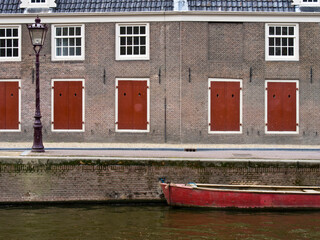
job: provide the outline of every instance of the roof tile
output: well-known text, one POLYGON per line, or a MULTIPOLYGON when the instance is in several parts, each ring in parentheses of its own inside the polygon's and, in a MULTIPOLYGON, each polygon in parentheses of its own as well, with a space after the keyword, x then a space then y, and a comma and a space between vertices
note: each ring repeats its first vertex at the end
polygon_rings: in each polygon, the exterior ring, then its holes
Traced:
MULTIPOLYGON (((56 0, 57 7, 52 10, 54 12, 125 12, 150 11, 173 11, 174 0, 56 0)), ((244 11, 289 12, 295 12, 295 7, 291 5, 291 0, 188 0, 189 11, 244 11)), ((0 13, 23 13, 24 9, 20 9, 20 0, 0 0, 0 13)))

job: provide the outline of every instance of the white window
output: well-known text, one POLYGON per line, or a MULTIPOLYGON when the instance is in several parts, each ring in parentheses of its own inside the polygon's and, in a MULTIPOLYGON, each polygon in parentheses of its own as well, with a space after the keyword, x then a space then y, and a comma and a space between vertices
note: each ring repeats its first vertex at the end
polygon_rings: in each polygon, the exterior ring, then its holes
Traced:
POLYGON ((266 24, 265 30, 265 34, 266 38, 265 37, 266 44, 265 42, 266 47, 265 51, 266 61, 299 61, 299 24, 266 24))
POLYGON ((85 49, 84 34, 84 25, 52 25, 52 60, 84 60, 85 49))
POLYGON ((21 0, 20 7, 21 8, 47 8, 56 7, 56 5, 55 0, 21 0))
POLYGON ((293 5, 299 5, 303 7, 304 6, 308 7, 308 6, 312 7, 315 6, 319 6, 319 0, 293 0, 292 6, 293 5))
POLYGON ((21 27, 19 26, 0 26, 0 61, 21 61, 21 27))
POLYGON ((116 60, 149 60, 149 24, 116 24, 116 60))

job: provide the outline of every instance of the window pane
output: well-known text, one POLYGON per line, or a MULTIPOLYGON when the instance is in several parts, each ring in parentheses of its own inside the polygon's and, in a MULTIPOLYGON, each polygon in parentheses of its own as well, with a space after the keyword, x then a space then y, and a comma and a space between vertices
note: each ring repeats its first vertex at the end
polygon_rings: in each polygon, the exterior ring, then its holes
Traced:
POLYGON ((0 49, 0 55, 1 57, 5 57, 5 49, 0 49))
POLYGON ((8 37, 12 37, 12 29, 6 29, 6 36, 8 37))
POLYGON ((141 45, 145 45, 146 43, 146 37, 140 37, 140 43, 141 45))
POLYGON ((127 47, 127 55, 132 55, 132 47, 127 47))
POLYGON ((121 37, 120 40, 120 45, 126 45, 126 37, 121 37))
POLYGON ((13 57, 18 57, 18 50, 19 49, 15 48, 13 50, 13 57))
POLYGON ((56 45, 58 46, 62 46, 62 39, 56 39, 56 45))
POLYGON ((72 46, 69 50, 69 54, 70 56, 74 56, 75 54, 75 48, 73 47, 72 46))
POLYGON ((74 27, 70 27, 69 30, 69 36, 74 36, 75 32, 74 31, 74 27))
POLYGON ((120 27, 120 34, 126 34, 126 27, 120 27))
POLYGON ((0 29, 0 37, 5 37, 5 29, 0 29))
POLYGON ((61 36, 61 28, 56 28, 56 36, 61 36))
POLYGON ((289 35, 294 35, 294 27, 289 27, 289 35))
POLYGON ((139 37, 134 37, 134 45, 139 45, 139 37))
POLYGON ((294 52, 293 49, 294 51, 293 47, 289 47, 289 56, 293 56, 294 54, 294 52))
POLYGON ((75 46, 75 39, 74 38, 70 38, 69 41, 69 46, 75 46))
POLYGON ((56 54, 57 56, 61 56, 61 48, 60 47, 56 49, 56 54))
POLYGON ((140 34, 145 34, 146 33, 145 28, 147 27, 143 26, 140 26, 140 34))
POLYGON ((132 27, 127 27, 127 34, 132 34, 132 27))
POLYGON ((12 57, 12 49, 10 48, 8 49, 7 50, 7 57, 12 57))
POLYGON ((65 47, 63 49, 63 56, 68 56, 68 49, 69 48, 65 47))
POLYGON ((134 28, 134 34, 139 34, 139 28, 140 27, 136 26, 134 28))
POLYGON ((281 38, 276 38, 276 46, 280 46, 281 40, 281 38))
POLYGON ((68 27, 64 27, 63 30, 63 36, 68 36, 68 27))
POLYGON ((7 47, 12 47, 12 39, 8 39, 6 40, 7 42, 7 47))
POLYGON ((281 54, 281 48, 280 47, 276 47, 276 56, 280 56, 281 54))
POLYGON ((81 38, 76 38, 76 46, 81 46, 81 38))
POLYGON ((287 51, 287 47, 283 47, 282 50, 282 54, 283 56, 287 56, 288 55, 287 51))
POLYGON ((76 35, 79 36, 81 35, 81 28, 80 27, 76 27, 76 35))
POLYGON ((81 56, 81 47, 76 47, 76 54, 77 56, 81 56))
POLYGON ((274 49, 275 48, 271 47, 269 49, 269 54, 270 56, 274 56, 274 49))
POLYGON ((126 47, 120 47, 120 55, 126 55, 126 47))
POLYGON ((0 42, 0 47, 3 47, 1 48, 5 47, 5 39, 1 39, 0 42))
POLYGON ((127 40, 127 45, 132 45, 132 37, 128 37, 127 40))
POLYGON ((274 46, 274 38, 269 38, 269 46, 274 46))
POLYGON ((289 28, 285 27, 282 27, 282 35, 287 35, 287 29, 289 28))
POLYGON ((13 39, 13 47, 18 47, 18 39, 13 39))
POLYGON ((14 37, 18 37, 18 29, 13 29, 13 35, 14 37))
POLYGON ((134 49, 134 55, 139 55, 139 47, 135 46, 134 49))
POLYGON ((63 40, 63 46, 68 46, 68 40, 69 39, 65 38, 63 40))
POLYGON ((289 40, 289 46, 294 46, 294 39, 292 38, 287 39, 289 40))
POLYGON ((281 35, 281 27, 276 27, 276 35, 281 35))
POLYGON ((141 55, 145 55, 146 53, 146 47, 145 46, 141 46, 140 49, 140 53, 141 55))
POLYGON ((283 38, 282 41, 282 46, 287 46, 287 41, 288 39, 287 38, 283 38))

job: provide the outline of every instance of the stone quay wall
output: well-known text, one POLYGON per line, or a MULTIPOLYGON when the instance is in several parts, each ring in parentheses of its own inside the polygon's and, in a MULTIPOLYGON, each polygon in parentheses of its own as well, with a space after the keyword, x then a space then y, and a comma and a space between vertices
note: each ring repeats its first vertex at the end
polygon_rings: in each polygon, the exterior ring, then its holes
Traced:
POLYGON ((86 201, 117 202, 144 202, 165 201, 159 183, 159 178, 164 178, 168 181, 178 183, 186 183, 190 182, 224 184, 257 184, 280 185, 292 185, 296 186, 307 185, 320 185, 320 163, 314 163, 310 161, 290 162, 274 162, 246 160, 240 161, 212 161, 160 160, 113 160, 99 159, 95 160, 79 159, 47 158, 19 159, 1 158, 0 163, 0 203, 4 204, 11 203, 50 202, 86 201))

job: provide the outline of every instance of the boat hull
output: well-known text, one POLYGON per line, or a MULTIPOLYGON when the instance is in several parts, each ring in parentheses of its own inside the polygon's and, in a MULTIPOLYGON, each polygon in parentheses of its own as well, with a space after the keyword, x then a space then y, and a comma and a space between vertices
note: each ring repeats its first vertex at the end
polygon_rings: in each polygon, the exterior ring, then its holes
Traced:
POLYGON ((200 189, 180 184, 171 184, 161 183, 162 189, 168 204, 172 206, 197 207, 224 208, 301 208, 320 208, 320 194, 283 193, 251 192, 246 192, 227 190, 222 191, 213 189, 200 189))

